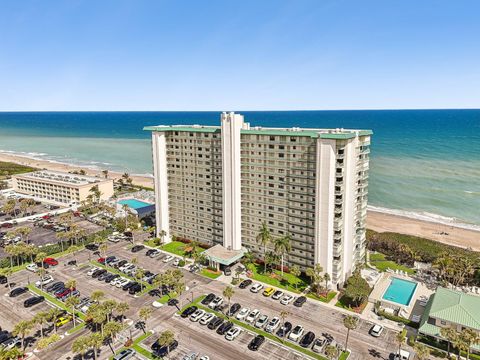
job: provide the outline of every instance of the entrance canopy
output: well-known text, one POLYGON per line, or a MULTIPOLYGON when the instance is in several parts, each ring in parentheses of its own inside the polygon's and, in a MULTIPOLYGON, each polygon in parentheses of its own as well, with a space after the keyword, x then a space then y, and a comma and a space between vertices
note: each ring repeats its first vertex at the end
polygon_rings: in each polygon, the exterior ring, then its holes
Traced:
POLYGON ((218 268, 219 264, 223 265, 228 266, 238 261, 243 256, 246 251, 245 249, 235 250, 230 250, 219 244, 218 244, 204 251, 203 253, 210 262, 213 265, 218 268))

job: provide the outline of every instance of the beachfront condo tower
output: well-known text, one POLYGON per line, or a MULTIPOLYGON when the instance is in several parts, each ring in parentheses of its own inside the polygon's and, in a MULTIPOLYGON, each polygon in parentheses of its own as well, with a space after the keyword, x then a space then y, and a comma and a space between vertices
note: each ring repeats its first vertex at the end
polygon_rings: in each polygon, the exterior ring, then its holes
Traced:
POLYGON ((296 264, 303 270, 318 263, 330 274, 332 285, 341 285, 364 258, 367 204, 369 159, 371 130, 281 128, 251 127, 240 114, 222 113, 220 126, 180 125, 144 127, 152 134, 153 164, 155 180, 157 232, 166 231, 165 242, 175 236, 212 245, 207 254, 217 265, 227 265, 238 260, 246 250, 263 257, 263 247, 256 239, 263 222, 267 225, 273 237, 281 237, 290 234, 292 250, 285 257, 285 265, 290 266, 296 264))

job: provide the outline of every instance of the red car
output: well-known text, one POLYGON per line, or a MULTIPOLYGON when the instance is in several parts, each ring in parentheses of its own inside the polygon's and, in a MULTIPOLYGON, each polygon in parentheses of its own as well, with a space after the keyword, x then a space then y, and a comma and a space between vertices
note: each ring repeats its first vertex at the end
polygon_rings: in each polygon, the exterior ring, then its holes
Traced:
POLYGON ((105 262, 105 258, 102 257, 97 260, 100 264, 104 264, 105 262))
POLYGON ((0 226, 3 228, 9 228, 13 227, 13 224, 11 223, 5 223, 0 226))
POLYGON ((56 259, 52 258, 45 258, 43 262, 46 264, 48 264, 50 266, 54 266, 58 265, 58 261, 56 259))
POLYGON ((41 218, 47 220, 48 218, 49 220, 51 216, 49 215, 45 215, 41 218))
POLYGON ((61 298, 69 294, 70 292, 75 290, 75 288, 72 289, 74 290, 68 289, 66 289, 62 292, 55 295, 56 297, 60 299, 61 298))

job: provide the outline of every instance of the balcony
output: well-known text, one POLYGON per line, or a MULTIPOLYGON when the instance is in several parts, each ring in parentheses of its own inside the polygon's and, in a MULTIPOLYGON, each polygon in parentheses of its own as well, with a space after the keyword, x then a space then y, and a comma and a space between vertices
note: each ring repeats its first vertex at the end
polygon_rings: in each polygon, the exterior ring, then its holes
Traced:
POLYGON ((343 199, 335 199, 335 204, 338 205, 343 205, 343 199))
POLYGON ((341 214, 343 210, 342 206, 335 206, 334 212, 337 214, 341 214))
POLYGON ((339 219, 334 222, 334 226, 333 226, 335 231, 340 231, 342 229, 343 225, 343 220, 339 219))
POLYGON ((337 153, 336 158, 339 159, 344 159, 345 155, 344 153, 337 153))

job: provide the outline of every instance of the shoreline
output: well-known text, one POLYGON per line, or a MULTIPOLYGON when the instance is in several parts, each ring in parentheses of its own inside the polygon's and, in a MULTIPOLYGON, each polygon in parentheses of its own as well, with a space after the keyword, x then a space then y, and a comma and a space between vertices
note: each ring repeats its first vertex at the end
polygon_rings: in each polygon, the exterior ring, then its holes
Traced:
MULTIPOLYGON (((403 215, 395 214, 393 210, 385 209, 386 211, 376 208, 369 207, 367 219, 367 228, 379 232, 392 232, 421 237, 447 244, 470 249, 480 252, 480 230, 471 229, 467 228, 461 224, 449 223, 439 220, 438 222, 415 218, 403 215)), ((85 167, 43 160, 12 154, 0 153, 0 161, 10 162, 37 168, 66 172, 83 169, 89 175, 103 177, 102 169, 94 169, 90 167, 85 167)), ((140 186, 154 188, 153 176, 137 175, 130 174, 134 184, 140 186)), ((109 171, 108 177, 115 180, 121 178, 122 173, 113 171, 109 171)))

